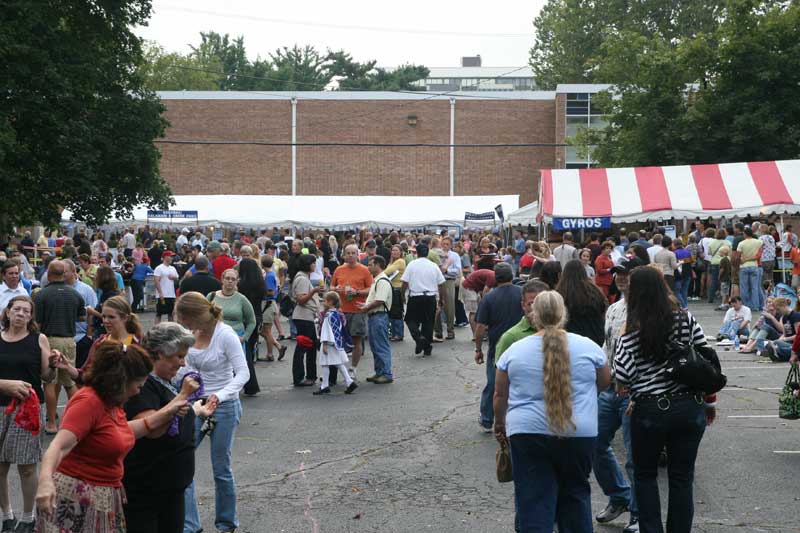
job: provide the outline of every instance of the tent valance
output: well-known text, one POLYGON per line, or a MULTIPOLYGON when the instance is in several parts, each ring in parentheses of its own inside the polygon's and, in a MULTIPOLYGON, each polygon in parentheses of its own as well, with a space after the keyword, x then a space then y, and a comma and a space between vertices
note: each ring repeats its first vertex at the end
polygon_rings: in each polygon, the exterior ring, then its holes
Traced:
POLYGON ((506 218, 506 222, 514 226, 534 226, 537 224, 538 206, 538 202, 532 202, 509 214, 506 218))
POLYGON ((800 160, 653 167, 608 168, 541 170, 539 213, 549 223, 554 218, 611 217, 613 222, 630 222, 674 218, 754 216, 771 213, 800 213, 800 160))

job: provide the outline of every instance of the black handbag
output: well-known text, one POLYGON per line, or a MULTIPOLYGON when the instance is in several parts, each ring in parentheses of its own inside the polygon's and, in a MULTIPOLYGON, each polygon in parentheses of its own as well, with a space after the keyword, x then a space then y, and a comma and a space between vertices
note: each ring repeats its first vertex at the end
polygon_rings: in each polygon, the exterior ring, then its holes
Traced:
POLYGON ((675 381, 688 387, 692 390, 706 394, 713 394, 724 388, 727 383, 727 377, 722 373, 720 362, 715 350, 708 345, 696 346, 689 338, 687 343, 673 338, 669 341, 667 350, 668 356, 668 365, 666 369, 667 375, 672 377, 675 381))
POLYGON ((280 298, 279 307, 280 314, 289 319, 292 315, 296 305, 295 301, 287 294, 282 294, 280 298))

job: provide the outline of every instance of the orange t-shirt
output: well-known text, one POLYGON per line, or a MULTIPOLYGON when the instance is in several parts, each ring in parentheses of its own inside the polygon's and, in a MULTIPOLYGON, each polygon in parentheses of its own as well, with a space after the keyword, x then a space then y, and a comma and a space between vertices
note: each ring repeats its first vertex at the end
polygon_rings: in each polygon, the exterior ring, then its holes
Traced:
POLYGON ((70 399, 64 411, 61 429, 71 431, 78 438, 78 443, 62 461, 57 470, 62 474, 79 479, 93 485, 121 487, 124 470, 124 459, 135 444, 134 435, 128 424, 125 412, 121 406, 107 406, 92 387, 83 387, 70 399))
POLYGON ((800 275, 800 247, 792 247, 790 254, 790 258, 793 264, 792 273, 794 275, 800 275))
MULTIPOLYGON (((343 288, 348 285, 355 290, 362 290, 369 289, 373 282, 373 278, 366 266, 359 263, 352 267, 346 264, 339 266, 334 272, 331 283, 332 286, 340 286, 343 288)), ((355 304, 366 302, 366 296, 356 296, 352 300, 348 300, 344 294, 340 292, 341 300, 341 311, 345 313, 358 313, 362 312, 355 304)))

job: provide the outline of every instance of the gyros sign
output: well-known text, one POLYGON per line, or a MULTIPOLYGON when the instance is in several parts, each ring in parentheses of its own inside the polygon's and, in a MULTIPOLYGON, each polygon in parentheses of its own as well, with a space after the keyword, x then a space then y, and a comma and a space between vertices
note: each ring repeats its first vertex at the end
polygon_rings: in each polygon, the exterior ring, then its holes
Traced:
POLYGON ((607 229, 611 227, 611 217, 589 217, 587 218, 553 218, 553 229, 561 231, 580 229, 587 229, 591 230, 598 229, 607 229))

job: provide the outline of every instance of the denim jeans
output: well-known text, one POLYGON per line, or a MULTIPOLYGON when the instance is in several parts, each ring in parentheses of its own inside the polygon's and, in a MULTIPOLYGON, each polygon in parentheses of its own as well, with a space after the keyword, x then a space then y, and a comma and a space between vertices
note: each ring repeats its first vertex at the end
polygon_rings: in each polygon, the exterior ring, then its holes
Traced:
POLYGON ((776 340, 782 335, 772 325, 768 324, 764 324, 759 327, 755 338, 757 339, 756 347, 759 351, 763 350, 766 344, 765 340, 776 340))
POLYGON ((481 394, 480 407, 480 422, 484 427, 491 428, 493 425, 494 417, 493 400, 495 385, 495 381, 496 371, 494 357, 494 349, 492 347, 485 356, 486 384, 481 394))
POLYGON ((592 531, 592 520, 589 476, 592 466, 592 458, 596 438, 562 438, 539 434, 517 434, 510 437, 510 447, 515 493, 515 506, 518 512, 519 530, 524 533, 549 532, 553 530, 553 523, 557 523, 559 533, 583 533, 592 531))
POLYGON ((720 328, 720 335, 730 339, 731 335, 742 335, 749 336, 749 330, 746 328, 739 328, 743 320, 724 321, 720 328))
POLYGON ((631 433, 635 478, 635 488, 639 511, 639 523, 642 533, 664 533, 661 517, 661 503, 658 484, 658 462, 661 451, 666 446, 669 493, 666 530, 672 533, 691 533, 694 509, 693 492, 694 467, 698 450, 706 425, 704 405, 694 397, 672 398, 669 402, 637 401, 631 419, 631 433))
POLYGON ((374 368, 376 376, 384 376, 392 380, 392 350, 389 338, 389 321, 388 314, 384 312, 369 314, 368 321, 368 339, 370 348, 374 358, 374 368))
POLYGON ((390 319, 390 330, 391 336, 398 338, 402 340, 404 337, 404 333, 405 325, 402 319, 390 319))
POLYGON ((720 266, 711 264, 709 270, 709 277, 707 291, 707 299, 708 303, 714 303, 716 298, 716 294, 719 288, 720 283, 719 276, 720 266))
POLYGON ((625 415, 629 402, 629 397, 618 395, 612 387, 598 394, 598 433, 594 455, 594 462, 593 469, 598 483, 612 505, 626 505, 630 510, 631 518, 635 518, 638 512, 635 494, 631 487, 634 477, 634 473, 630 433, 630 417, 625 415), (626 481, 619 464, 611 447, 616 432, 621 426, 626 454, 625 470, 630 483, 626 481))
POLYGON ((739 272, 740 292, 744 305, 748 307, 753 311, 760 310, 761 289, 759 281, 760 275, 760 269, 756 266, 750 267, 741 267, 739 272))
POLYGON ((674 284, 675 286, 675 294, 679 301, 682 308, 688 308, 688 296, 689 286, 691 282, 691 278, 675 278, 674 284))
MULTIPOLYGON (((216 427, 210 436, 210 445, 211 461, 215 484, 215 525, 217 529, 225 530, 239 528, 239 523, 236 510, 236 497, 235 482, 231 466, 231 456, 236 427, 238 426, 242 412, 240 400, 236 398, 219 404, 213 416, 217 421, 216 427)), ((202 529, 197 502, 194 482, 185 490, 186 517, 184 523, 184 533, 196 533, 202 529)), ((204 421, 199 417, 195 418, 195 446, 199 447, 205 436, 200 430, 204 421)))

